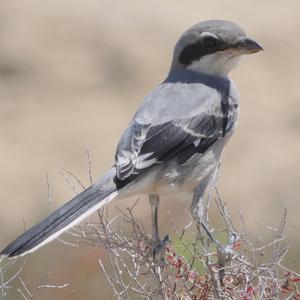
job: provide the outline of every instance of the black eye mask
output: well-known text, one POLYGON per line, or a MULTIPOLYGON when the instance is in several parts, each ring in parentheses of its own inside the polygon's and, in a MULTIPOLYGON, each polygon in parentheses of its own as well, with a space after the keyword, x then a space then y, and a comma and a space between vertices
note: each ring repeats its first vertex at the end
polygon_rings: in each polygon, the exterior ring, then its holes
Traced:
POLYGON ((220 40, 210 36, 208 37, 202 38, 202 39, 192 44, 186 46, 181 52, 178 59, 181 64, 185 65, 189 65, 193 62, 200 59, 202 57, 209 54, 224 50, 230 47, 226 47, 226 44, 221 41, 220 40))

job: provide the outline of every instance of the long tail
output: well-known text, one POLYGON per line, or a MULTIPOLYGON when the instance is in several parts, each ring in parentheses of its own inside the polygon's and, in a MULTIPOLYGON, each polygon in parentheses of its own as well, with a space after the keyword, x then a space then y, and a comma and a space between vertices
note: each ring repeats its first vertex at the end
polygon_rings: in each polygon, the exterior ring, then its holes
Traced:
POLYGON ((22 234, 14 241, 7 246, 0 254, 10 257, 17 256, 21 256, 34 251, 58 237, 58 236, 78 223, 92 213, 115 198, 118 194, 116 186, 113 180, 115 173, 115 169, 111 168, 97 183, 95 183, 58 209, 51 214, 45 219, 22 234))

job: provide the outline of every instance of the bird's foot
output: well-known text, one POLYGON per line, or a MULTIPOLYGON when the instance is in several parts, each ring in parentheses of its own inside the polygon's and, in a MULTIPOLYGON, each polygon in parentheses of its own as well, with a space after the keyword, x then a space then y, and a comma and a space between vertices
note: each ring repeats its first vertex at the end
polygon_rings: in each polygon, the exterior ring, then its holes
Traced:
POLYGON ((163 267, 165 264, 165 252, 167 244, 170 242, 170 236, 168 235, 166 235, 163 239, 155 242, 154 240, 153 251, 153 259, 154 263, 161 267, 163 267))

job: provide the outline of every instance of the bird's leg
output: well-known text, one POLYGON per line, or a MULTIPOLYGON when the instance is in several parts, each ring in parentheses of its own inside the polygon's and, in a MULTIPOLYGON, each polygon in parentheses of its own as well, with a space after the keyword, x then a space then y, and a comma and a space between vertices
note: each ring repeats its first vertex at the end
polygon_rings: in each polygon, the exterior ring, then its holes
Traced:
POLYGON ((195 220, 198 224, 203 223, 207 223, 208 221, 208 211, 210 195, 210 190, 208 194, 207 202, 205 201, 204 196, 209 187, 215 180, 217 176, 218 168, 213 172, 206 175, 194 191, 193 198, 190 210, 191 210, 191 213, 195 220))
POLYGON ((210 200, 210 195, 209 193, 207 201, 205 204, 204 193, 205 191, 209 185, 209 178, 207 178, 200 183, 194 191, 194 193, 192 203, 190 209, 198 230, 198 234, 202 235, 201 232, 201 228, 203 228, 206 233, 210 232, 207 226, 208 220, 208 208, 210 200))
POLYGON ((160 239, 159 237, 158 222, 158 217, 159 199, 159 195, 157 194, 150 194, 149 196, 149 200, 151 208, 152 227, 152 238, 154 243, 159 243, 160 239))
POLYGON ((169 235, 166 235, 163 240, 160 240, 158 226, 158 217, 159 199, 159 195, 155 194, 150 194, 149 196, 149 200, 151 208, 152 228, 153 251, 153 258, 159 266, 163 266, 165 264, 164 260, 165 254, 165 248, 170 239, 169 235))
POLYGON ((201 223, 199 222, 203 221, 205 212, 204 211, 203 190, 197 188, 194 192, 192 203, 190 209, 192 215, 194 219, 197 223, 201 223))

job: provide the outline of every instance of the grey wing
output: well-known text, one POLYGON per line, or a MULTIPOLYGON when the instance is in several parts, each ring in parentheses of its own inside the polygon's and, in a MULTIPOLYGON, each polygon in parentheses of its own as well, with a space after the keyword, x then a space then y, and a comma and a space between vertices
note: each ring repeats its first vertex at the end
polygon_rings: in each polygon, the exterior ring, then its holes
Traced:
POLYGON ((158 124, 146 123, 142 123, 134 120, 125 132, 118 147, 116 155, 116 161, 117 179, 121 181, 128 180, 137 176, 154 165, 164 163, 171 159, 175 159, 181 164, 197 153, 203 153, 214 143, 220 138, 223 138, 225 134, 231 130, 235 121, 237 114, 232 113, 229 106, 225 114, 220 102, 220 111, 205 110, 198 114, 187 118, 170 118, 170 120, 158 124))

